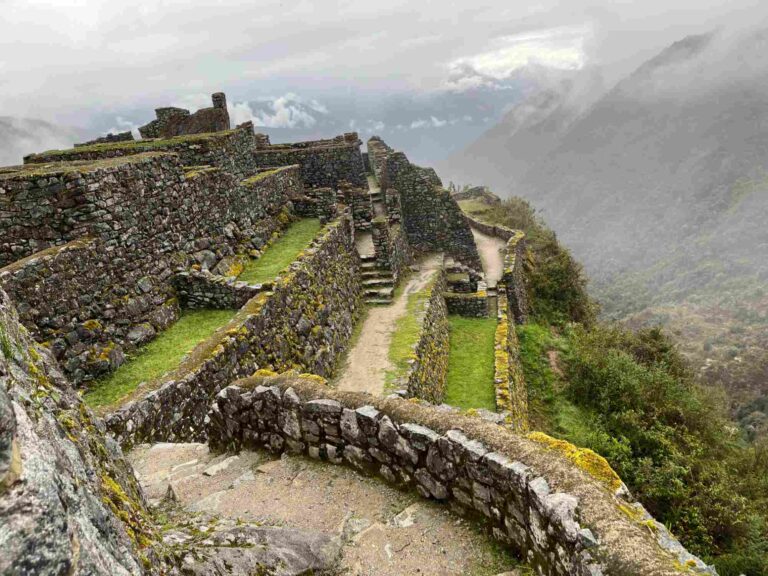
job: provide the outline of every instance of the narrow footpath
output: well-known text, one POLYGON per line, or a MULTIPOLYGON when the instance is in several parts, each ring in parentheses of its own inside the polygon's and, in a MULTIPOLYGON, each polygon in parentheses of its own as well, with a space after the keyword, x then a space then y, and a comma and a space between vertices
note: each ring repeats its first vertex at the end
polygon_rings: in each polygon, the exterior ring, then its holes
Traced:
POLYGON ((380 396, 384 390, 386 372, 393 368, 388 355, 393 333, 399 321, 406 314, 409 295, 425 288, 432 276, 439 267, 440 259, 436 254, 419 263, 420 270, 409 279, 405 287, 391 305, 371 308, 364 322, 360 336, 347 357, 345 366, 337 383, 338 390, 365 392, 380 396))
POLYGON ((503 274, 504 260, 504 251, 506 247, 506 242, 499 238, 485 234, 474 228, 471 228, 484 270, 485 275, 485 279, 489 288, 495 288, 503 274))

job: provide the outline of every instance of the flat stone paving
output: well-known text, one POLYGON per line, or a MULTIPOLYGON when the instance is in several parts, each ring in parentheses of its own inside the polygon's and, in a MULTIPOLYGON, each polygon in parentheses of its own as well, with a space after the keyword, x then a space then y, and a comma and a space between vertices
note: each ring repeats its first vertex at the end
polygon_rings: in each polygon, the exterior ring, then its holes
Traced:
POLYGON ((277 457, 265 452, 243 452, 238 455, 212 455, 205 444, 158 444, 137 446, 128 456, 150 498, 158 501, 166 495, 170 484, 180 504, 188 510, 271 525, 318 531, 337 535, 344 542, 340 573, 351 576, 384 575, 452 576, 456 575, 491 576, 513 570, 516 562, 499 548, 479 527, 452 513, 448 508, 396 489, 378 479, 362 476, 347 468, 296 456, 277 457))

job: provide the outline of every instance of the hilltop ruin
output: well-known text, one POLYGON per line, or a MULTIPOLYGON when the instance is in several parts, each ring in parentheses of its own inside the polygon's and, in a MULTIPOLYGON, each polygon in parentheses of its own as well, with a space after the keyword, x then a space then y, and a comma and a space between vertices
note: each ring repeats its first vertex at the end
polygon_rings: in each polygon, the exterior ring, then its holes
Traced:
POLYGON ((273 531, 247 523, 215 525, 206 541, 183 529, 163 538, 146 496, 121 453, 143 443, 205 442, 214 453, 253 450, 298 454, 379 477, 478 519, 501 545, 541 574, 607 575, 713 573, 646 513, 601 456, 529 430, 525 384, 513 325, 526 322, 529 308, 525 266, 525 238, 522 232, 486 225, 464 215, 433 169, 418 167, 374 136, 364 152, 356 132, 321 141, 273 145, 249 123, 230 129, 224 94, 214 94, 214 106, 193 114, 173 108, 157 109, 157 119, 141 129, 143 140, 114 140, 28 155, 23 166, 0 168, 0 472, 0 520, 11 529, 0 534, 2 573, 175 573, 176 569, 209 574, 213 566, 228 565, 233 574, 292 558, 291 573, 330 571, 337 551, 330 537, 273 531), (366 305, 391 306, 414 264, 426 255, 437 262, 420 294, 421 306, 407 368, 395 379, 398 391, 380 395, 336 391, 328 381, 338 374, 366 305), (496 413, 467 413, 444 405, 448 314, 496 318, 494 381, 496 413), (230 319, 200 342, 173 368, 98 407, 98 418, 74 390, 88 390, 166 332, 188 310, 231 310, 230 319), (318 219, 320 230, 288 266, 261 283, 239 280, 244 268, 260 260, 298 218, 318 219), (496 239, 504 251, 499 278, 489 281, 472 230, 496 239), (281 556, 276 552, 299 549, 303 554, 281 556))

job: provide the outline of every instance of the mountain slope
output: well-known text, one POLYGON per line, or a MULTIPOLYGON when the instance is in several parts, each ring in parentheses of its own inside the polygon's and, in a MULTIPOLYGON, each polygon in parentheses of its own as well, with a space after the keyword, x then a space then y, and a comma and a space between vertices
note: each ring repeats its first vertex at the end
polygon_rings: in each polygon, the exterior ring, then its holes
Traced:
MULTIPOLYGON (((716 35, 693 36, 674 44, 636 70, 563 129, 548 127, 548 147, 532 146, 541 155, 532 161, 526 147, 532 140, 529 131, 508 131, 506 138, 487 134, 461 155, 452 159, 454 173, 465 171, 476 184, 483 181, 473 171, 475 158, 485 154, 502 176, 495 191, 529 198, 580 260, 584 261, 608 315, 638 321, 663 320, 686 336, 687 353, 703 366, 712 361, 759 363, 757 350, 768 331, 768 296, 763 288, 768 280, 768 120, 768 66, 760 59, 768 47, 768 34, 763 32, 732 38, 716 35), (699 321, 718 330, 685 331, 699 321), (502 150, 518 153, 520 160, 506 159, 502 150), (748 340, 740 336, 746 329, 752 335, 748 340)), ((734 387, 752 387, 761 372, 748 371, 734 387)), ((764 379, 757 388, 768 390, 764 379)))

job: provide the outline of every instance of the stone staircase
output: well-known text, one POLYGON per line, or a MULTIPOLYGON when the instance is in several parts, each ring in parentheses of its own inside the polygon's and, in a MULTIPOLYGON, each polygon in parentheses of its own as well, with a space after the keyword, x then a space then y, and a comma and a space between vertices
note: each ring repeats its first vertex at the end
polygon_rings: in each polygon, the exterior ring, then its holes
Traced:
POLYGON ((392 303, 394 294, 394 278, 391 271, 379 267, 373 255, 361 255, 364 298, 367 305, 388 305, 392 303))

